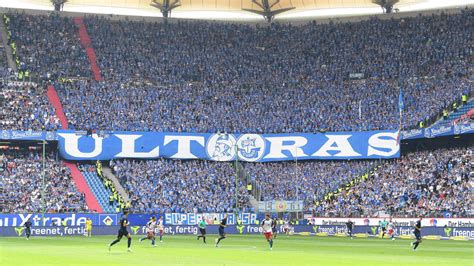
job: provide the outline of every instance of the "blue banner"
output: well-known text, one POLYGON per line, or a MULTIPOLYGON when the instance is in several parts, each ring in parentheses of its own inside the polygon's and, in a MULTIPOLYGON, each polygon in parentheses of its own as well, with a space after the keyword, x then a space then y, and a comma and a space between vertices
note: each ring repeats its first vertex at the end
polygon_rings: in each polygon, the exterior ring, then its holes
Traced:
POLYGON ((102 135, 95 134, 88 136, 77 134, 73 131, 58 131, 59 150, 62 157, 69 160, 109 160, 119 158, 157 158, 161 157, 175 159, 201 159, 217 161, 232 161, 236 159, 249 162, 265 162, 293 160, 297 158, 301 160, 318 159, 363 159, 398 158, 400 154, 400 147, 396 140, 398 131, 345 132, 278 134, 243 134, 239 135, 222 133, 212 134, 136 132, 115 132, 102 135))
POLYGON ((56 133, 51 131, 26 131, 6 130, 2 130, 0 134, 0 139, 5 140, 45 140, 50 141, 57 140, 56 133))
POLYGON ((409 139, 432 138, 445 136, 456 135, 466 134, 470 134, 474 133, 474 123, 470 123, 466 124, 462 124, 451 126, 442 126, 429 128, 417 129, 410 130, 402 132, 402 139, 406 140, 409 139))
MULTIPOLYGON (((86 219, 88 218, 92 220, 93 225, 105 226, 118 225, 118 221, 120 220, 120 214, 81 214, 69 213, 59 214, 46 213, 44 216, 45 226, 61 225, 64 218, 67 226, 80 226, 85 225, 86 219)), ((22 226, 28 219, 32 222, 33 226, 42 226, 42 214, 35 213, 37 214, 0 214, 0 227, 13 226, 22 226)))
MULTIPOLYGON (((77 214, 73 213, 55 214, 48 213, 44 215, 45 226, 63 225, 60 223, 64 220, 67 226, 80 226, 84 225, 87 218, 91 219, 93 225, 98 226, 109 226, 118 225, 120 219, 122 215, 120 214, 77 214)), ((203 218, 209 225, 219 221, 223 218, 224 214, 220 213, 164 213, 163 218, 164 224, 169 225, 197 225, 203 218)), ((0 227, 13 226, 22 226, 29 218, 33 225, 34 226, 42 226, 42 214, 0 214, 0 227)), ((232 225, 237 223, 237 219, 242 224, 255 224, 258 219, 257 214, 251 213, 241 213, 237 215, 230 213, 228 215, 228 224, 232 225)), ((158 219, 162 216, 159 214, 129 214, 128 219, 132 225, 146 225, 150 217, 154 216, 158 219)))

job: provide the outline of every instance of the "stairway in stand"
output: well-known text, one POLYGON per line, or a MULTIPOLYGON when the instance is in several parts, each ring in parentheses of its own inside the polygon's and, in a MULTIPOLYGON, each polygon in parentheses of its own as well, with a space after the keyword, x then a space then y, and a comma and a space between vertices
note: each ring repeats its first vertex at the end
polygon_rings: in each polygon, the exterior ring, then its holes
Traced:
POLYGON ((82 45, 85 48, 88 59, 91 66, 91 69, 93 73, 94 80, 98 81, 102 80, 100 69, 97 62, 97 58, 94 49, 92 48, 91 41, 89 34, 88 34, 86 26, 84 22, 83 17, 75 17, 74 22, 79 28, 78 34, 82 45))
MULTIPOLYGON (((73 180, 78 191, 85 194, 85 198, 87 205, 90 210, 94 210, 99 213, 103 212, 102 208, 95 196, 88 185, 83 175, 75 163, 69 162, 65 162, 65 165, 70 169, 73 180)), ((48 85, 47 96, 51 105, 55 108, 56 114, 60 121, 63 129, 67 129, 68 125, 67 119, 63 111, 62 105, 56 90, 52 85, 48 85)))

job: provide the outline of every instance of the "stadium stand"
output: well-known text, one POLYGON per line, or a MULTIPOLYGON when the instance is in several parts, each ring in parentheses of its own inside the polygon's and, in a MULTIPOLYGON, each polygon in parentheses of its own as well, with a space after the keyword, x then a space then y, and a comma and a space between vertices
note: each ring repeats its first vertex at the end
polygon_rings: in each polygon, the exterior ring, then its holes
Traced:
POLYGON ((33 84, 10 84, 6 82, 0 83, 0 125, 1 129, 24 130, 26 131, 31 130, 35 131, 46 130, 55 130, 60 128, 60 124, 58 118, 56 117, 54 108, 50 105, 46 96, 46 93, 42 86, 33 84))
POLYGON ((451 113, 445 118, 437 123, 436 122, 433 126, 449 125, 456 124, 461 124, 470 122, 474 120, 474 100, 467 102, 456 110, 451 113))
MULTIPOLYGON (((423 16, 401 19, 382 20, 374 18, 354 23, 332 23, 320 25, 313 22, 304 25, 274 24, 268 27, 202 22, 157 23, 107 19, 102 17, 69 18, 53 14, 44 16, 10 13, 10 28, 22 65, 46 80, 53 80, 58 96, 53 106, 62 105, 66 117, 60 121, 55 115, 55 110, 47 100, 47 91, 40 86, 13 88, 9 85, 2 85, 1 129, 36 130, 56 130, 66 125, 73 129, 179 132, 229 132, 276 133, 398 129, 398 94, 403 91, 405 106, 403 122, 405 129, 418 127, 421 121, 426 127, 445 109, 472 91, 471 32, 474 14, 473 10, 465 10, 458 14, 423 16), (99 64, 91 67, 91 57, 99 64)), ((228 211, 234 207, 235 172, 230 164, 200 161, 147 160, 125 160, 112 161, 112 168, 131 197, 133 209, 138 212, 161 212, 228 211)), ((352 209, 340 207, 355 199, 344 195, 318 206, 313 206, 313 202, 323 200, 328 193, 367 173, 376 162, 301 162, 297 182, 289 182, 295 174, 291 163, 244 164, 245 170, 261 189, 260 200, 279 199, 301 199, 305 201, 305 210, 324 215, 365 215, 374 209, 373 193, 398 194, 383 187, 374 192, 364 186, 373 182, 374 176, 352 189, 365 188, 368 203, 361 203, 352 209)), ((85 180, 102 207, 109 209, 106 190, 101 187, 100 178, 84 166, 85 180)), ((418 152, 386 164, 374 174, 389 179, 383 168, 402 175, 402 168, 420 157, 430 159, 426 153, 418 152)), ((449 211, 461 215, 465 213, 458 201, 450 201, 448 192, 442 211, 434 202, 434 195, 426 196, 425 212, 449 211)), ((414 205, 406 200, 400 205, 384 205, 395 213, 404 213, 414 205)), ((244 185, 239 182, 240 195, 238 206, 251 209, 244 185)), ((462 178, 457 187, 448 182, 448 188, 457 193, 466 187, 462 178)), ((441 178, 430 182, 438 186, 447 170, 439 170, 441 178)), ((402 188, 409 189, 413 183, 406 183, 395 179, 402 188)), ((445 156, 462 153, 456 150, 447 150, 445 156)), ((434 162, 424 168, 433 173, 434 162)), ((445 163, 452 162, 439 154, 445 163)), ((468 108, 472 102, 458 109, 468 108)))
MULTIPOLYGON (((84 21, 106 83, 69 84, 57 89, 75 129, 122 130, 189 131, 212 132, 216 131, 269 133, 284 132, 302 132, 383 129, 398 129, 398 113, 396 100, 400 90, 404 91, 406 106, 404 122, 405 128, 411 128, 439 113, 472 87, 469 77, 469 32, 472 22, 473 10, 468 10, 456 15, 438 15, 392 20, 372 19, 356 23, 317 25, 310 23, 302 26, 282 25, 261 28, 240 24, 224 24, 203 22, 153 23, 121 20, 115 21, 97 17, 87 17, 84 21), (352 82, 349 74, 361 73, 365 80, 352 82), (139 81, 140 85, 130 85, 131 81, 139 81), (142 82, 152 82, 151 86, 143 86, 142 82), (251 121, 248 112, 253 114, 251 121)), ((51 70, 59 76, 92 76, 72 20, 55 16, 39 17, 13 13, 11 27, 21 55, 33 61, 34 70, 43 74, 51 70), (48 52, 36 52, 34 42, 47 42, 48 52), (57 30, 64 38, 53 38, 46 30, 57 24, 57 30), (24 33, 34 31, 31 36, 24 33)))
POLYGON ((42 188, 41 184, 42 176, 42 159, 41 154, 36 151, 30 151, 9 149, 7 150, 0 150, 1 168, 0 175, 5 191, 5 205, 2 212, 11 213, 42 213, 42 200, 44 200, 45 212, 89 212, 85 200, 84 195, 79 193, 76 189, 70 173, 67 168, 61 162, 56 159, 57 155, 49 152, 46 157, 45 174, 46 185, 44 193, 46 198, 42 199, 42 188))
POLYGON ((23 14, 9 14, 10 22, 9 28, 12 33, 11 39, 17 45, 17 52, 22 64, 33 73, 42 78, 48 79, 54 77, 90 77, 91 73, 84 49, 81 47, 77 34, 76 36, 77 29, 71 18, 57 15, 53 13, 49 15, 30 15, 22 13, 23 14))
POLYGON ((371 170, 377 163, 377 161, 340 161, 320 162, 302 161, 297 164, 293 162, 269 163, 247 163, 243 165, 245 171, 254 182, 260 187, 262 192, 260 200, 304 200, 306 211, 316 201, 321 200, 327 193, 335 191, 345 184, 350 183, 353 179, 362 175, 371 170))
POLYGON ((106 213, 112 213, 116 212, 116 207, 117 209, 118 204, 116 200, 110 201, 109 200, 111 196, 113 197, 112 191, 106 187, 104 181, 98 174, 95 167, 91 165, 81 165, 80 169, 86 181, 92 192, 102 208, 102 211, 106 213))
POLYGON ((442 217, 446 211, 456 217, 467 216, 471 208, 472 200, 470 185, 474 165, 472 160, 473 156, 473 146, 461 148, 453 148, 421 151, 408 154, 399 159, 387 162, 383 165, 370 177, 364 182, 359 183, 348 191, 344 191, 336 197, 317 206, 315 212, 321 216, 349 217, 351 216, 364 217, 377 216, 377 211, 386 211, 392 215, 399 217, 405 216, 410 217, 442 217))
MULTIPOLYGON (((186 161, 160 159, 156 160, 117 160, 110 163, 115 174, 131 198, 131 206, 134 211, 146 213, 177 212, 231 212, 235 206, 235 171, 230 163, 218 163, 206 161, 186 161)), ((239 191, 238 205, 241 210, 248 210, 248 196, 243 183, 239 181, 239 191)))
MULTIPOLYGON (((397 103, 399 89, 391 82, 375 80, 341 82, 321 82, 311 85, 289 85, 284 87, 259 85, 251 89, 238 84, 229 85, 225 90, 220 86, 197 84, 186 84, 169 87, 125 85, 117 82, 100 83, 80 81, 56 86, 69 121, 69 128, 84 129, 174 132, 235 132, 278 133, 330 131, 348 131, 386 129, 398 129, 399 119, 397 103), (359 102, 361 106, 361 118, 358 112, 359 102)), ((464 79, 430 79, 403 83, 407 109, 404 119, 407 128, 416 127, 419 121, 430 117, 434 110, 440 110, 444 104, 438 99, 446 99, 447 103, 461 96, 463 88, 470 85, 464 79)))

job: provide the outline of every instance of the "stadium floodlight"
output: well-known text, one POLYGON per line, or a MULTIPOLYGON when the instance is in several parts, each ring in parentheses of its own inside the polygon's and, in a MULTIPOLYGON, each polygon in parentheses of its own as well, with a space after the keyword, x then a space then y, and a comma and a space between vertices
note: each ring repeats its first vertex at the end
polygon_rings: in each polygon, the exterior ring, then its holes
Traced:
POLYGON ((153 0, 151 4, 150 2, 150 5, 156 8, 160 9, 161 12, 164 18, 170 17, 169 16, 170 14, 172 9, 179 7, 181 4, 180 0, 153 0))
POLYGON ((263 10, 259 10, 249 9, 243 8, 242 10, 254 13, 260 15, 262 15, 267 22, 271 23, 275 17, 277 15, 287 11, 295 9, 295 7, 291 7, 278 9, 276 10, 272 10, 273 7, 280 3, 280 0, 268 0, 252 0, 252 3, 256 5, 262 9, 263 10))

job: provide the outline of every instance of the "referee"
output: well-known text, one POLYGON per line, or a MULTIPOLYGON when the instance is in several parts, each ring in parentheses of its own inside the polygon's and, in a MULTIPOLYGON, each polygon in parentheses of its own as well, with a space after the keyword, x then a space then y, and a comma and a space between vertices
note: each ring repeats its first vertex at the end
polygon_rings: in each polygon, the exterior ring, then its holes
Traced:
POLYGON ((198 240, 202 237, 203 239, 203 243, 206 244, 206 229, 207 225, 204 219, 204 216, 199 223, 198 225, 200 233, 201 234, 197 236, 197 240, 198 240))

